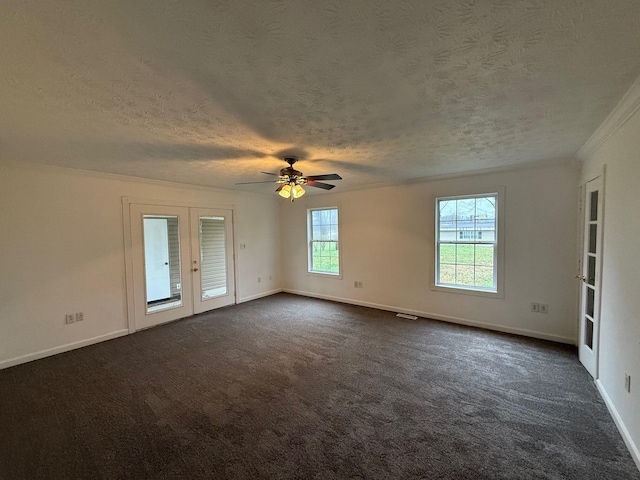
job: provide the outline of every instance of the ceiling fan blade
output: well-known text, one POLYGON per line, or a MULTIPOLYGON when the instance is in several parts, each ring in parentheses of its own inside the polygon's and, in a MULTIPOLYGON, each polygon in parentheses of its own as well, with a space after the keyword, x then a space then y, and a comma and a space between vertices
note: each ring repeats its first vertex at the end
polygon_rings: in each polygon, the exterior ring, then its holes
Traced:
POLYGON ((307 177, 307 181, 306 185, 308 186, 315 187, 327 190, 333 189, 336 186, 312 180, 310 180, 310 177, 307 177))
POLYGON ((275 183, 278 181, 274 180, 270 180, 268 181, 263 181, 245 182, 239 182, 234 185, 237 185, 250 184, 269 183, 275 183))
POLYGON ((259 172, 261 173, 269 175, 273 175, 278 176, 280 175, 277 173, 266 172, 262 171, 263 172, 259 172))
POLYGON ((309 180, 340 180, 343 178, 336 174, 326 174, 322 175, 314 175, 305 177, 309 180))
POLYGON ((285 185, 286 184, 281 184, 276 190, 276 192, 280 192, 285 185))

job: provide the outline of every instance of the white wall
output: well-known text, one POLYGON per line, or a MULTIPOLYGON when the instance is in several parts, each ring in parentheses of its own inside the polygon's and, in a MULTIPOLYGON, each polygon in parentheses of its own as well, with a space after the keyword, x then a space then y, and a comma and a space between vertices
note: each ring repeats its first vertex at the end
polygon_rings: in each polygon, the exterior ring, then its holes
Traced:
POLYGON ((600 129, 582 149, 583 166, 582 181, 587 181, 602 173, 603 167, 606 163, 604 210, 603 266, 602 271, 600 352, 598 384, 640 469, 640 334, 640 252, 636 243, 640 236, 640 123, 640 78, 600 129), (624 373, 632 375, 631 392, 627 393, 624 388, 624 373))
POLYGON ((130 178, 88 173, 49 167, 26 167, 3 165, 0 170, 0 259, 3 273, 0 277, 0 368, 126 333, 127 328, 124 241, 121 197, 126 196, 207 205, 235 205, 235 244, 245 243, 246 249, 237 249, 237 294, 239 302, 280 289, 279 258, 278 204, 276 196, 265 196, 152 182, 130 178), (85 320, 80 323, 65 325, 65 313, 84 311, 85 320))
POLYGON ((470 324, 575 344, 577 333, 577 285, 575 280, 577 251, 578 201, 577 190, 579 171, 574 162, 562 162, 554 166, 550 165, 383 188, 308 196, 281 208, 281 225, 287 230, 283 238, 283 286, 289 291, 470 324), (439 196, 490 191, 501 186, 506 188, 505 223, 505 298, 490 298, 430 290, 434 266, 434 197, 439 196), (340 246, 343 263, 343 279, 307 275, 306 208, 339 205, 341 217, 340 246), (546 303, 550 306, 548 315, 530 312, 530 302, 546 303), (363 282, 363 289, 356 289, 353 285, 355 280, 363 282))

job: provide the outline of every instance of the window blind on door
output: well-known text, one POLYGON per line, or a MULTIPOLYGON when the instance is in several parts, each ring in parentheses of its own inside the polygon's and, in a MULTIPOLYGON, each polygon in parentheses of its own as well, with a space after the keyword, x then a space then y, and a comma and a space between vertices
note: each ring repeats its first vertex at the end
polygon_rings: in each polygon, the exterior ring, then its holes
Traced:
POLYGON ((200 217, 201 269, 202 298, 205 299, 227 294, 226 250, 225 235, 225 217, 200 217))
POLYGON ((170 268, 171 290, 171 294, 172 298, 176 298, 180 297, 181 291, 181 282, 180 259, 179 225, 177 216, 167 217, 167 225, 169 244, 169 260, 170 268))

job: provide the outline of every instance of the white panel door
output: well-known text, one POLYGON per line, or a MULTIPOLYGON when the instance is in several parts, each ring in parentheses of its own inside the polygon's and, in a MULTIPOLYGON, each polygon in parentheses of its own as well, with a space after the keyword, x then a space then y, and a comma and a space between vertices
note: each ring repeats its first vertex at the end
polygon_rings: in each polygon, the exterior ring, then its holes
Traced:
POLYGON ((584 204, 584 233, 582 267, 582 273, 578 276, 581 281, 581 298, 579 344, 579 358, 581 362, 594 379, 598 379, 598 365, 600 322, 600 298, 601 254, 603 223, 603 193, 602 177, 598 177, 587 183, 585 188, 586 196, 584 204))
POLYGON ((233 219, 231 210, 190 208, 191 224, 191 247, 192 257, 191 264, 193 276, 193 292, 194 312, 199 313, 235 303, 235 286, 233 240, 233 219))

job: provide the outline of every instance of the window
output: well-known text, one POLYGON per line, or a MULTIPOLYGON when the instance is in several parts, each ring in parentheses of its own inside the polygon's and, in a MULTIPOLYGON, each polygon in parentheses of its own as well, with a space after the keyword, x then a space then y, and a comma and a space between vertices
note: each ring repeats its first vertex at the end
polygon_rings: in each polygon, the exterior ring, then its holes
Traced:
POLYGON ((458 289, 492 294, 499 293, 498 265, 500 261, 498 207, 502 195, 498 193, 488 193, 476 195, 436 198, 436 263, 435 286, 451 289, 458 289))
POLYGON ((338 208, 334 207, 330 208, 308 209, 308 236, 309 240, 308 271, 311 273, 316 273, 334 275, 340 275, 339 246, 338 221, 338 208))

